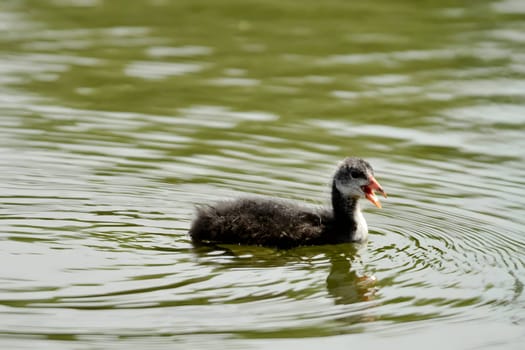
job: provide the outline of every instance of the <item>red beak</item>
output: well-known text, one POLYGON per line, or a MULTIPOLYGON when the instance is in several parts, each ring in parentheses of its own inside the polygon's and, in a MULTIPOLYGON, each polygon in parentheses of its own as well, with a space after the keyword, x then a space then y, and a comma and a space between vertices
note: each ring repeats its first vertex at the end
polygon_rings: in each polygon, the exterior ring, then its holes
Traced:
POLYGON ((369 183, 368 185, 363 187, 363 189, 365 193, 365 197, 376 206, 376 207, 381 208, 381 204, 375 194, 374 191, 378 191, 385 197, 383 198, 387 198, 387 194, 386 193, 382 188, 381 186, 374 177, 370 175, 369 179, 369 183))

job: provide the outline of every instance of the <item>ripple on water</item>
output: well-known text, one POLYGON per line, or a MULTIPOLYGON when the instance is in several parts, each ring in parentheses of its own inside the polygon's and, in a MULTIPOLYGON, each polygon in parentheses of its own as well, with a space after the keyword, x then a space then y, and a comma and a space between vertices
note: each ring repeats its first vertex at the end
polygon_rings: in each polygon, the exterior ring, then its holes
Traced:
POLYGON ((138 61, 136 62, 132 62, 125 67, 124 71, 126 75, 146 79, 161 79, 173 76, 179 76, 197 72, 199 72, 205 68, 205 64, 201 63, 201 64, 194 62, 189 63, 175 62, 144 61, 138 61))
MULTIPOLYGON (((456 177, 451 188, 446 181, 432 191, 438 194, 430 199, 429 191, 423 187, 405 186, 402 192, 397 192, 400 197, 396 199, 396 191, 389 191, 390 196, 377 228, 381 236, 373 236, 371 243, 372 249, 371 258, 376 269, 379 287, 384 299, 405 304, 398 316, 413 312, 458 320, 468 318, 482 318, 482 310, 498 310, 503 304, 510 308, 522 295, 523 276, 517 271, 522 270, 525 263, 520 253, 525 246, 520 232, 509 232, 509 225, 498 225, 491 213, 470 208, 464 196, 475 195, 473 200, 477 201, 482 188, 491 185, 470 178, 473 174, 466 173, 456 177), (396 293, 390 294, 390 285, 404 285, 403 297, 396 293), (440 198, 439 193, 445 196, 459 197, 463 200, 454 206, 446 197, 440 198), (469 316, 459 311, 462 308, 470 309, 469 316), (475 182, 479 188, 471 186, 475 182)), ((442 167, 449 175, 441 175, 439 167, 432 167, 428 174, 420 171, 416 174, 403 167, 388 168, 387 172, 395 170, 397 175, 414 173, 416 182, 433 183, 435 178, 446 179, 454 170, 442 163, 442 167)))
POLYGON ((147 54, 152 57, 158 58, 169 57, 189 57, 196 56, 209 55, 213 53, 213 49, 211 47, 201 46, 193 46, 187 45, 185 46, 176 47, 158 46, 154 46, 147 49, 147 54))
MULTIPOLYGON (((40 140, 50 147, 1 158, 10 165, 11 172, 4 173, 6 187, 3 213, 8 215, 2 223, 10 230, 10 251, 22 253, 8 256, 6 264, 19 267, 8 276, 8 291, 3 298, 5 305, 24 305, 27 313, 38 314, 27 323, 13 318, 9 330, 44 334, 58 331, 71 332, 67 319, 80 318, 82 310, 97 310, 111 323, 140 308, 143 319, 126 322, 125 328, 106 330, 91 320, 77 326, 101 334, 131 334, 139 328, 148 333, 159 334, 159 328, 144 328, 147 320, 157 322, 171 314, 171 322, 179 325, 171 334, 220 332, 259 337, 294 333, 298 336, 351 333, 369 329, 388 329, 404 319, 465 321, 483 317, 488 311, 511 307, 522 298, 522 241, 519 232, 501 232, 485 208, 477 205, 481 193, 501 187, 509 180, 484 176, 492 169, 484 165, 468 171, 469 161, 435 159, 393 163, 397 159, 373 161, 378 177, 391 195, 382 211, 366 210, 372 233, 368 248, 357 252, 331 247, 282 252, 269 249, 237 247, 202 253, 192 251, 185 233, 195 204, 252 192, 271 194, 276 192, 296 199, 312 197, 317 204, 326 200, 328 175, 337 157, 321 160, 315 144, 308 153, 303 149, 296 159, 276 158, 274 149, 263 147, 267 142, 278 146, 281 153, 288 141, 278 136, 254 137, 241 144, 226 138, 207 141, 211 147, 222 147, 217 154, 166 157, 167 146, 132 152, 119 137, 137 138, 136 133, 149 124, 147 115, 37 108, 31 108, 58 121, 75 122, 66 128, 58 124, 40 140), (109 140, 76 140, 79 144, 56 142, 73 132, 85 133, 96 128, 109 130, 109 140), (115 172, 119 165, 133 161, 141 170, 135 174, 115 172), (163 179, 177 187, 151 186, 151 179, 163 179), (37 247, 24 244, 39 234, 46 239, 37 247), (206 174, 207 185, 188 182, 206 174), (41 322, 53 311, 54 321, 45 327, 41 322), (216 325, 233 314, 238 322, 216 325), (40 278, 47 273, 55 276, 51 283, 40 278), (144 159, 159 160, 149 169, 144 159), (306 158, 319 167, 303 167, 306 158), (100 169, 118 166, 104 176, 100 169), (21 260, 36 267, 28 270, 21 260)), ((152 116, 166 127, 183 125, 190 129, 222 115, 230 118, 226 131, 243 121, 275 122, 273 115, 232 112, 228 109, 197 108, 180 111, 195 118, 152 116)), ((400 128, 386 130, 399 140, 444 144, 440 138, 428 139, 429 133, 400 128)), ((375 135, 373 128, 315 122, 332 134, 352 131, 357 137, 375 135)), ((181 130, 173 141, 179 145, 193 142, 192 135, 181 130)), ((496 202, 507 199, 505 190, 491 199, 496 202)), ((155 133, 149 133, 139 142, 155 141, 155 133)), ((11 139, 34 138, 20 133, 11 139)), ((299 149, 288 146, 291 155, 299 149)))

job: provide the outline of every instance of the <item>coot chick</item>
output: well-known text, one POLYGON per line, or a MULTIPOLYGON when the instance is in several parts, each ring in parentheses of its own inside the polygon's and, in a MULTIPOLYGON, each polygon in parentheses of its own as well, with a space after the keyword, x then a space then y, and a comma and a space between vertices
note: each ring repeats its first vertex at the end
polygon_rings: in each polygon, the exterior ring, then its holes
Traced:
POLYGON ((193 222, 189 233, 194 244, 213 243, 258 245, 281 248, 290 248, 296 246, 330 244, 345 242, 361 242, 367 240, 368 228, 359 206, 359 199, 364 197, 381 209, 380 202, 373 191, 379 191, 386 199, 386 194, 374 177, 374 172, 369 163, 361 159, 348 157, 340 163, 333 177, 331 195, 332 208, 315 210, 282 200, 255 198, 244 198, 228 201, 221 201, 214 205, 200 206, 197 210, 197 216, 193 222))

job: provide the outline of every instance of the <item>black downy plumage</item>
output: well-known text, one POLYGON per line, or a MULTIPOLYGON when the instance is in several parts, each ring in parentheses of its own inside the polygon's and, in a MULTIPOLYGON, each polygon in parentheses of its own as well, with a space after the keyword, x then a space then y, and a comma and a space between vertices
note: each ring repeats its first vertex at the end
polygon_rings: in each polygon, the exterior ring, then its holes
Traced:
POLYGON ((195 244, 212 243, 259 245, 282 248, 290 248, 296 246, 330 244, 353 241, 358 242, 367 240, 368 228, 359 206, 359 199, 364 197, 380 208, 380 203, 375 195, 374 190, 382 193, 386 199, 386 194, 375 179, 373 170, 369 163, 359 158, 346 158, 339 165, 332 179, 332 209, 313 209, 282 200, 258 198, 243 198, 235 200, 218 202, 214 205, 205 205, 198 208, 196 217, 189 231, 192 240, 195 244))

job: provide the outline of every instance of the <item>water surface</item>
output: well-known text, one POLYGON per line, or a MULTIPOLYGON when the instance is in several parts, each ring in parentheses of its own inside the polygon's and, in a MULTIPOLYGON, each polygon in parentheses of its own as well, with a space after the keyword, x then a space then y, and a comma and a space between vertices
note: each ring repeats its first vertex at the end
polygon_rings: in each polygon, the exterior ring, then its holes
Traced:
POLYGON ((0 6, 0 275, 0 346, 7 349, 204 348, 333 348, 394 346, 407 348, 494 349, 522 349, 525 342, 525 239, 523 210, 525 162, 525 8, 521 1, 373 1, 220 1, 27 0, 2 2, 0 6), (390 195, 380 210, 364 205, 371 238, 363 247, 347 244, 286 250, 234 246, 194 249, 187 235, 195 205, 243 195, 268 195, 318 206, 328 204, 330 174, 339 160, 348 155, 362 156, 373 164, 378 179, 390 195))

